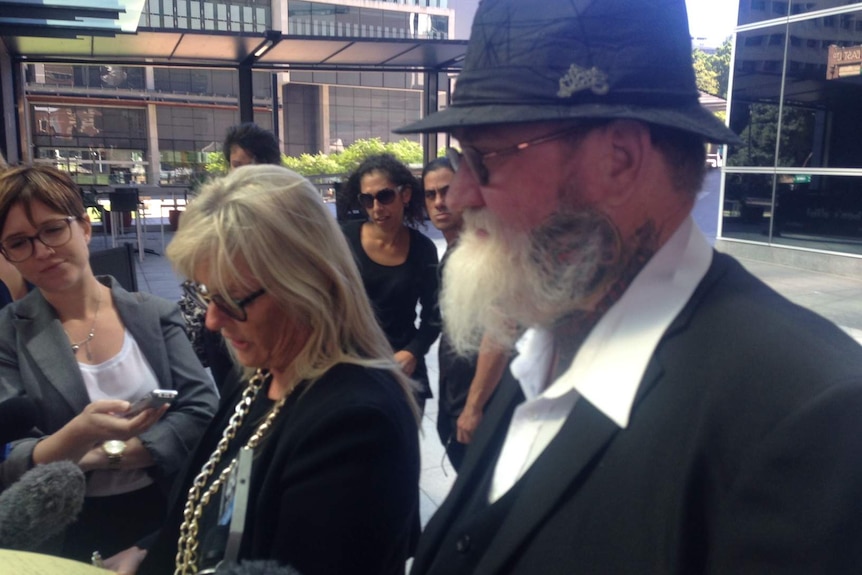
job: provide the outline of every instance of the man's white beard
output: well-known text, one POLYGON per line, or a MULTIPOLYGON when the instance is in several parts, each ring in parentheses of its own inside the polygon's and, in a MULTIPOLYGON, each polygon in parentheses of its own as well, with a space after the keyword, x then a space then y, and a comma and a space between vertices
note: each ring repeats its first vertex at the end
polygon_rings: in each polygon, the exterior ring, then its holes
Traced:
POLYGON ((458 352, 465 355, 477 352, 482 338, 486 334, 500 347, 510 350, 525 328, 539 326, 549 327, 576 310, 587 309, 612 278, 620 253, 617 231, 604 215, 590 209, 554 214, 543 224, 530 232, 510 232, 489 209, 469 210, 464 213, 464 225, 456 247, 446 260, 440 303, 446 332, 458 352), (487 234, 478 234, 476 230, 484 230, 487 234))

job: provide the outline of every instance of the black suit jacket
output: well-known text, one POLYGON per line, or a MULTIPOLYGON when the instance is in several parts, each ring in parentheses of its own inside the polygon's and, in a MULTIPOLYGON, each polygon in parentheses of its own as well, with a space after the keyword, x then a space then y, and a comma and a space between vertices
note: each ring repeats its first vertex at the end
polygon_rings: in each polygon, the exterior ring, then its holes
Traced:
POLYGON ((726 255, 716 254, 708 273, 660 342, 641 381, 628 428, 622 430, 581 397, 559 433, 519 483, 514 501, 487 546, 469 545, 470 532, 453 529, 486 468, 493 467, 513 410, 525 398, 510 375, 504 380, 470 449, 452 492, 425 529, 411 574, 458 574, 452 567, 459 554, 476 554, 474 575, 511 574, 722 573, 862 573, 862 348, 835 325, 779 296, 726 255))
MULTIPOLYGON (((310 387, 303 385, 291 394, 262 445, 255 451, 247 515, 239 553, 239 560, 272 559, 295 568, 303 575, 393 575, 402 573, 413 543, 418 519, 418 485, 419 467, 418 430, 403 391, 388 373, 343 363, 332 368, 310 387)), ((227 387, 222 406, 195 452, 171 507, 169 519, 138 571, 139 575, 173 573, 182 511, 191 482, 211 454, 241 394, 242 384, 227 387)))

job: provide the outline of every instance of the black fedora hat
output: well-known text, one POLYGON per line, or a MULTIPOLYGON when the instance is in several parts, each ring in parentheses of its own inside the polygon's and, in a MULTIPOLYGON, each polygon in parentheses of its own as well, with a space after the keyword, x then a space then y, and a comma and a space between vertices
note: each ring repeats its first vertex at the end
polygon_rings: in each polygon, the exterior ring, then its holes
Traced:
POLYGON ((691 55, 692 49, 684 0, 482 0, 475 17, 462 72, 458 77, 450 107, 394 131, 400 133, 448 131, 461 127, 540 121, 559 121, 583 118, 636 119, 701 135, 707 142, 738 143, 738 137, 699 103, 691 55))

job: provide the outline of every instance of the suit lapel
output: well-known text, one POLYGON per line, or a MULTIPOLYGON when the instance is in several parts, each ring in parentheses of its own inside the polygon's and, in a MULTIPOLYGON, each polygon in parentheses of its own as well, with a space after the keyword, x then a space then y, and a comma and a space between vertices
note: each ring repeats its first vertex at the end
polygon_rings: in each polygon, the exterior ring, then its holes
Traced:
MULTIPOLYGON (((82 377, 67 337, 54 312, 38 290, 34 293, 24 305, 20 306, 15 322, 16 328, 20 334, 25 348, 32 359, 32 369, 41 371, 44 378, 64 399, 74 414, 80 413, 89 401, 82 377)), ((28 388, 27 392, 39 394, 38 390, 28 388)))
MULTIPOLYGON (((478 575, 489 575, 501 572, 524 542, 547 517, 553 513, 560 500, 586 478, 616 435, 621 429, 585 399, 580 398, 558 434, 521 480, 520 491, 509 513, 474 571, 478 575)), ((481 480, 485 469, 495 464, 500 447, 506 435, 513 411, 524 399, 518 384, 507 370, 500 387, 501 394, 494 399, 473 445, 469 449, 462 470, 449 496, 429 523, 422 538, 413 573, 423 573, 428 569, 447 531, 458 520, 458 514, 481 480)), ((664 345, 688 325, 694 311, 715 282, 727 271, 727 260, 714 254, 712 264, 692 297, 661 339, 640 383, 633 408, 632 418, 644 398, 659 382, 664 372, 661 355, 664 345)))
MULTIPOLYGON (((586 478, 614 438, 621 429, 584 398, 580 398, 558 434, 524 476, 517 499, 475 570, 476 575, 500 573, 524 542, 545 519, 554 512, 560 500, 586 478)), ((686 329, 694 312, 705 295, 726 269, 726 260, 714 256, 712 264, 690 300, 674 320, 660 341, 647 367, 640 383, 633 408, 632 418, 645 397, 659 382, 664 372, 661 354, 667 342, 686 329)), ((498 434, 505 436, 505 430, 497 430, 498 434)))
POLYGON ((500 572, 523 542, 544 519, 553 512, 561 498, 587 474, 592 470, 593 465, 619 430, 617 426, 585 399, 580 398, 555 439, 548 446, 522 479, 516 501, 477 567, 475 574, 488 574, 500 572))
POLYGON ((445 537, 469 498, 478 487, 488 467, 494 465, 500 445, 505 437, 511 415, 516 406, 525 400, 519 385, 507 369, 489 405, 482 422, 468 449, 463 465, 452 488, 443 503, 434 514, 425 528, 420 539, 411 573, 424 573, 429 569, 445 537))

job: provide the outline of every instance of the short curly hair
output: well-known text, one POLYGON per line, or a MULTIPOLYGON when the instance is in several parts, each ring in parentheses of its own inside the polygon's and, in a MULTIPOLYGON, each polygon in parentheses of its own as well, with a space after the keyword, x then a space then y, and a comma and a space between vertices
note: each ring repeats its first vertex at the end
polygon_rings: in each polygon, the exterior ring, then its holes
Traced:
POLYGON ((281 165, 281 152, 278 141, 272 132, 264 129, 253 123, 249 122, 230 127, 227 133, 223 145, 223 154, 226 162, 230 163, 230 154, 233 146, 239 146, 254 158, 256 164, 266 164, 281 165))

